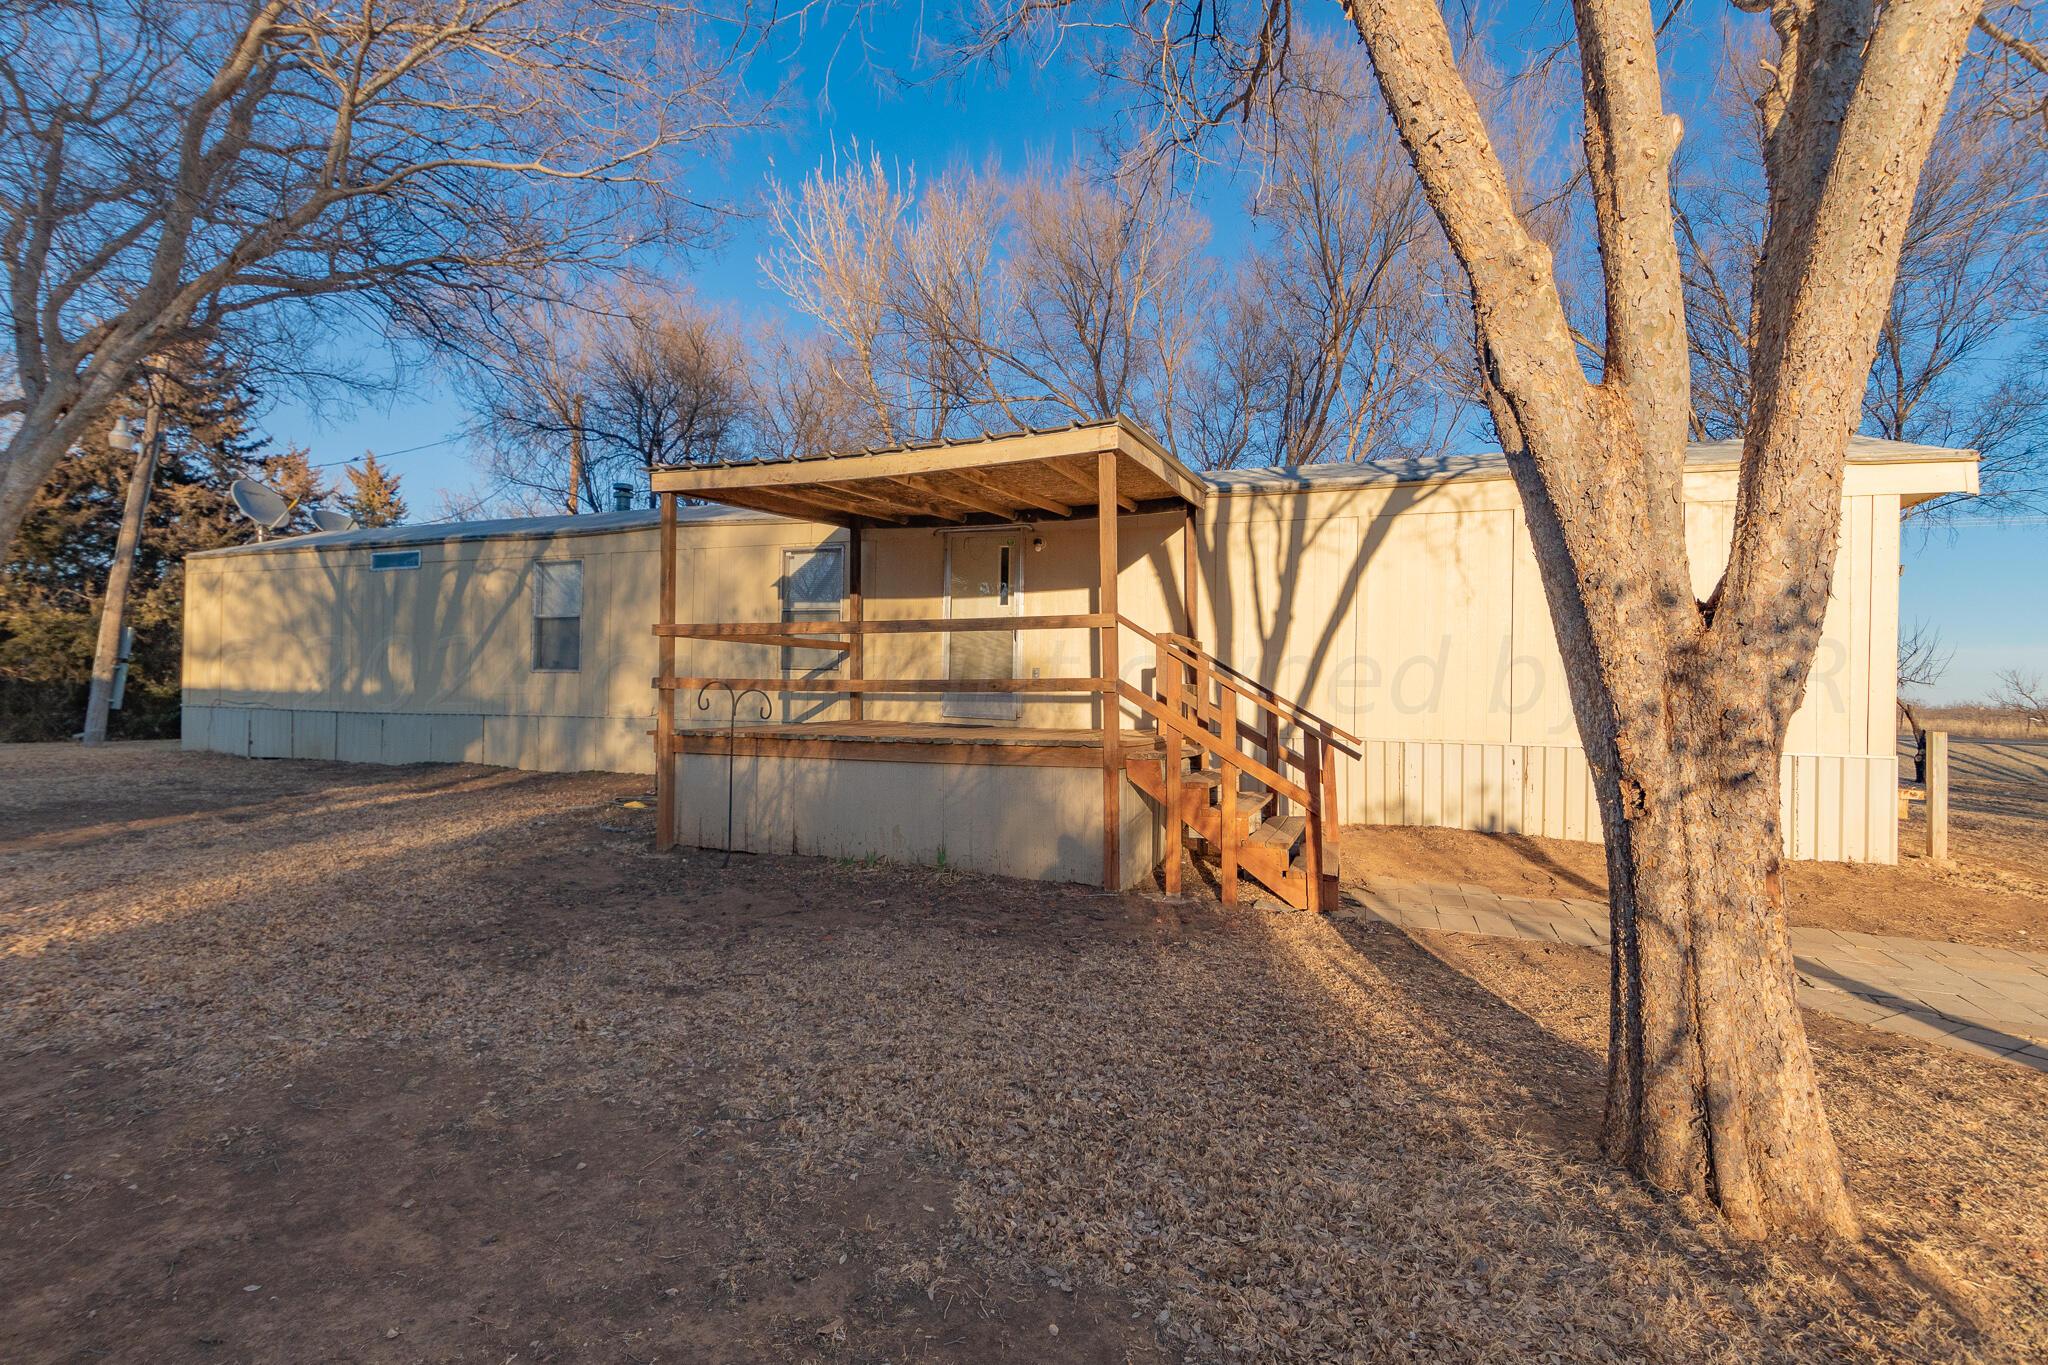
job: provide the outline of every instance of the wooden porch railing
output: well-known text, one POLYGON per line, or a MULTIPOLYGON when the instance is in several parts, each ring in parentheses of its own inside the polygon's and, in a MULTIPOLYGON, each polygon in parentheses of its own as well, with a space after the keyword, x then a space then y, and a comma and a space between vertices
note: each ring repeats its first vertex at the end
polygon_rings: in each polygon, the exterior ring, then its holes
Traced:
MULTIPOLYGON (((1338 895, 1336 753, 1359 756, 1358 737, 1222 662, 1188 636, 1149 630, 1125 617, 1118 623, 1155 645, 1154 693, 1121 682, 1118 692, 1158 725, 1162 750, 1155 793, 1167 811, 1166 891, 1178 893, 1183 829, 1190 828, 1217 847, 1224 903, 1236 903, 1238 874, 1247 873, 1298 908, 1333 909, 1338 895), (1283 743, 1282 725, 1297 731, 1299 748, 1283 743), (1248 723, 1241 712, 1247 704, 1256 711, 1259 724, 1248 723), (1285 811, 1287 801, 1300 806, 1298 822, 1285 811), (1247 780, 1260 790, 1247 794, 1241 789, 1247 780), (1302 850, 1298 862, 1292 856, 1297 836, 1302 850), (1258 758, 1244 750, 1247 743, 1257 748, 1258 758), (1190 798, 1189 784, 1202 788, 1190 798)), ((1133 778, 1143 788, 1155 780, 1148 761, 1133 765, 1133 778)))

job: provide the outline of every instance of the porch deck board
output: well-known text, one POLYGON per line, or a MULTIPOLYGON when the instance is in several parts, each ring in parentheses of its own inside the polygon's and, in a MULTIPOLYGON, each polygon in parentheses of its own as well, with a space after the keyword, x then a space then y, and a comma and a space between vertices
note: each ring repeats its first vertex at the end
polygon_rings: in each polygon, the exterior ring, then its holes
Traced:
MULTIPOLYGON (((1102 743, 1102 730, 951 722, 897 722, 864 720, 740 725, 735 733, 740 737, 839 742, 1056 746, 1099 749, 1102 743)), ((1122 730, 1123 746, 1145 749, 1157 741, 1152 731, 1122 730)), ((713 733, 704 729, 694 733, 713 733)))
MULTIPOLYGON (((763 757, 1035 766, 1094 767, 1102 762, 1102 737, 1100 729, 1034 727, 944 722, 890 722, 867 720, 740 725, 733 733, 732 744, 736 754, 763 757)), ((723 753, 729 740, 723 726, 676 729, 673 742, 680 752, 723 753)), ((1155 732, 1123 730, 1119 753, 1124 758, 1154 758, 1161 752, 1155 732)))

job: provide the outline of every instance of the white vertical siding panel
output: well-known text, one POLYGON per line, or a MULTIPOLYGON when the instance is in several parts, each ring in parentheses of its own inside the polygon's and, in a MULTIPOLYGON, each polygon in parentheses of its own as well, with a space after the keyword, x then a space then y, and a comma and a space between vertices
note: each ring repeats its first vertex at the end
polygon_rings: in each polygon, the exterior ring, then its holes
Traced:
POLYGON ((1566 786, 1566 750, 1556 746, 1546 746, 1544 750, 1544 809, 1543 832, 1547 837, 1560 838, 1568 837, 1565 818, 1566 786))
POLYGON ((1856 529, 1846 572, 1838 578, 1839 595, 1831 604, 1831 609, 1847 618, 1852 681, 1846 700, 1847 709, 1841 720, 1842 745, 1831 752, 1849 755, 1868 752, 1866 740, 1873 683, 1873 631, 1869 595, 1876 553, 1874 530, 1874 498, 1858 497, 1850 499, 1846 510, 1856 529))
POLYGON ((1501 792, 1503 804, 1502 831, 1509 833, 1519 833, 1524 831, 1523 789, 1526 749, 1519 745, 1506 745, 1502 750, 1501 792))
POLYGON ((1899 621, 1898 587, 1901 549, 1900 499, 1895 495, 1871 496, 1872 550, 1869 580, 1855 589, 1866 604, 1870 622, 1869 659, 1870 690, 1863 722, 1864 740, 1856 751, 1875 755, 1894 754, 1898 727, 1896 662, 1899 621))
POLYGON ((1495 830, 1498 826, 1498 811, 1493 796, 1495 790, 1494 779, 1497 773, 1499 744, 1466 744, 1465 751, 1467 805, 1472 828, 1485 831, 1495 830))
POLYGON ((1811 859, 1817 856, 1820 822, 1819 816, 1818 785, 1819 755, 1800 755, 1795 759, 1796 781, 1800 796, 1797 812, 1794 856, 1811 859))
POLYGON ((1484 748, 1483 798, 1487 821, 1483 827, 1490 831, 1501 831, 1506 825, 1505 777, 1506 745, 1489 745, 1484 748))
POLYGON ((1521 751, 1524 757, 1522 832, 1533 835, 1544 834, 1543 815, 1546 808, 1544 797, 1545 771, 1544 750, 1537 746, 1523 746, 1521 751))
POLYGON ((1844 760, 1836 755, 1823 755, 1815 760, 1816 787, 1814 856, 1820 860, 1833 861, 1840 859, 1843 845, 1842 828, 1844 819, 1842 765, 1844 760))
POLYGON ((1586 817, 1590 785, 1590 771, 1576 751, 1564 751, 1570 755, 1567 764, 1566 827, 1565 838, 1583 841, 1588 838, 1588 823, 1586 817))
POLYGON ((249 756, 261 758, 288 758, 292 756, 292 713, 287 710, 253 709, 249 713, 249 756))
POLYGON ((1430 826, 1443 824, 1443 746, 1439 744, 1421 744, 1411 743, 1409 747, 1418 752, 1422 817, 1420 823, 1430 826))
POLYGON ((1421 746, 1404 743, 1400 744, 1402 792, 1401 799, 1403 823, 1419 825, 1426 824, 1421 796, 1423 784, 1423 756, 1421 746))
POLYGON ((1836 856, 1843 861, 1861 862, 1870 860, 1871 818, 1869 783, 1871 765, 1861 760, 1844 758, 1841 764, 1842 840, 1836 856))

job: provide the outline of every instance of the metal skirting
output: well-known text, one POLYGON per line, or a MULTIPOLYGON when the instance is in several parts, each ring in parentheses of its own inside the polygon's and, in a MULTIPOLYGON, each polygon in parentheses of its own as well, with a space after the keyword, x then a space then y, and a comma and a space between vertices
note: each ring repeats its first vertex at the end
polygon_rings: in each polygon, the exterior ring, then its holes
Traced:
MULTIPOLYGON (((1366 739, 1363 760, 1345 770, 1344 818, 1352 823, 1435 826, 1589 841, 1602 837, 1598 808, 1584 751, 1574 746, 1461 743, 1451 741, 1366 739)), ((1787 856, 1801 860, 1895 863, 1898 857, 1898 764, 1895 756, 1789 754, 1783 760, 1782 797, 1787 856)))

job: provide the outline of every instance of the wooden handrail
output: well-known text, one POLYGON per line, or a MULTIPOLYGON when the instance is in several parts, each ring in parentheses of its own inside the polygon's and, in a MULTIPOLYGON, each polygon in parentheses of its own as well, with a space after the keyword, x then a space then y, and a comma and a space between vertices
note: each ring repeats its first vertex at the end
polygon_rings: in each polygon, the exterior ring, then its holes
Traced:
POLYGON ((1131 630, 1153 644, 1159 644, 1162 638, 1162 634, 1156 634, 1129 618, 1119 614, 1117 620, 1120 625, 1131 630))
POLYGON ((1313 801, 1310 791, 1269 767, 1243 754, 1204 727, 1197 726, 1178 716, 1156 698, 1126 683, 1118 682, 1118 692, 1162 724, 1170 726, 1184 738, 1191 739, 1202 749, 1275 791, 1309 807, 1313 801))
POLYGON ((751 637, 802 635, 857 635, 1051 629, 1099 629, 1112 623, 1107 613, 1032 616, 776 622, 698 623, 657 625, 652 630, 657 637, 691 638, 745 642, 751 637))
MULTIPOLYGON (((1192 666, 1198 657, 1207 658, 1219 684, 1258 707, 1321 732, 1328 738, 1348 740, 1354 744, 1362 742, 1358 737, 1251 678, 1202 648, 1190 637, 1167 631, 1155 633, 1126 617, 1118 616, 1119 624, 1132 630, 1166 653, 1192 666)), ((1351 757, 1362 757, 1361 753, 1345 744, 1337 744, 1351 757)))
MULTIPOLYGON (((1359 737, 1260 683, 1212 655, 1170 644, 1162 644, 1161 648, 1183 662, 1193 664, 1195 653, 1203 653, 1215 674, 1217 683, 1262 709, 1315 730, 1332 742, 1349 741, 1353 744, 1361 742, 1359 737)), ((1355 758, 1362 755, 1349 744, 1337 742, 1337 746, 1355 758)))
POLYGON ((1090 677, 1080 678, 919 679, 777 678, 681 676, 653 678, 652 685, 661 691, 684 690, 722 682, 737 691, 756 689, 766 692, 867 694, 872 693, 999 693, 1022 692, 1081 693, 1109 692, 1112 687, 1103 679, 1090 677))

